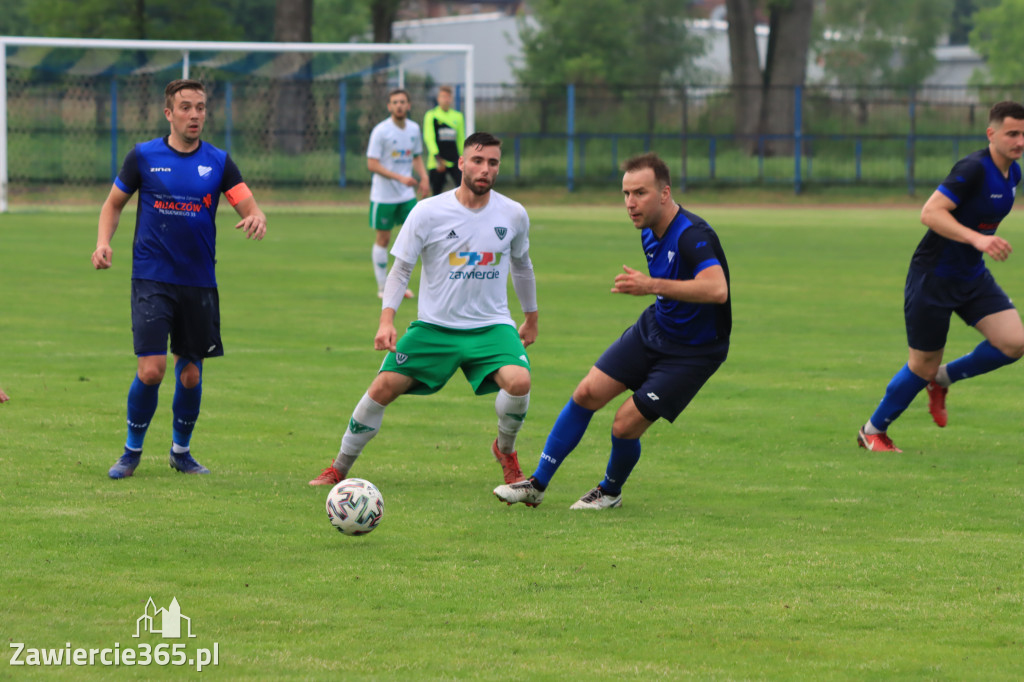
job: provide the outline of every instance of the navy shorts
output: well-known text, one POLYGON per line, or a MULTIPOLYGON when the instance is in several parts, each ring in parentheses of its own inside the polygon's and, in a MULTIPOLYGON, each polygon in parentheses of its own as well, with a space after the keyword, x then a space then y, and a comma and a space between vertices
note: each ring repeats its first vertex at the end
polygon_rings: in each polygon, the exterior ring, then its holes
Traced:
POLYGON ((660 417, 673 422, 725 360, 725 354, 718 350, 708 355, 675 355, 656 350, 645 344, 637 325, 633 325, 599 357, 595 365, 599 370, 633 390, 633 399, 642 415, 651 422, 660 417))
POLYGON ((133 279, 131 291, 131 308, 134 348, 136 356, 163 355, 167 354, 167 341, 169 336, 172 353, 187 360, 198 360, 224 355, 220 334, 219 296, 216 288, 185 286, 147 280, 133 279))
POLYGON ((951 316, 955 312, 967 325, 974 326, 988 315, 1015 308, 1013 303, 986 269, 981 276, 969 281, 946 278, 911 268, 906 279, 904 308, 908 347, 922 351, 936 351, 945 348, 951 316))

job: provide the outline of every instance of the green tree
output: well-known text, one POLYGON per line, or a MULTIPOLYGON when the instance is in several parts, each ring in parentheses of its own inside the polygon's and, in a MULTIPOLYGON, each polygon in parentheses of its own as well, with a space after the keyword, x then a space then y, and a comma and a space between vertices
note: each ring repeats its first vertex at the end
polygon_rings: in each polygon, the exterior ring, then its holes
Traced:
POLYGON ((365 36, 370 26, 370 9, 368 0, 314 0, 313 17, 314 15, 313 36, 314 42, 349 42, 365 36))
POLYGON ((918 86, 933 72, 936 64, 934 48, 951 27, 954 0, 829 0, 817 18, 816 52, 823 62, 826 76, 842 85, 889 85, 907 87, 918 86))
POLYGON ((687 32, 684 20, 687 14, 687 4, 676 0, 636 0, 626 3, 619 0, 590 0, 586 2, 569 2, 565 0, 535 0, 531 4, 536 27, 523 20, 520 25, 524 66, 516 71, 520 82, 529 85, 560 85, 570 83, 625 85, 657 85, 683 82, 694 75, 693 59, 704 52, 703 41, 687 32))
POLYGON ((976 83, 1015 84, 1024 83, 1024 63, 1018 58, 1021 41, 1021 27, 1024 23, 1024 0, 1001 0, 998 4, 986 6, 975 13, 973 20, 974 27, 970 33, 969 44, 985 59, 989 75, 976 73, 972 81, 976 83))
POLYGON ((133 0, 127 3, 114 0, 36 0, 27 4, 26 14, 32 34, 43 36, 90 38, 190 40, 244 40, 242 25, 236 19, 242 9, 239 2, 212 3, 205 0, 133 0))
POLYGON ((0 15, 0 35, 15 36, 25 36, 32 35, 31 30, 31 24, 28 19, 28 15, 27 10, 31 0, 6 0, 4 4, 4 8, 0 15))

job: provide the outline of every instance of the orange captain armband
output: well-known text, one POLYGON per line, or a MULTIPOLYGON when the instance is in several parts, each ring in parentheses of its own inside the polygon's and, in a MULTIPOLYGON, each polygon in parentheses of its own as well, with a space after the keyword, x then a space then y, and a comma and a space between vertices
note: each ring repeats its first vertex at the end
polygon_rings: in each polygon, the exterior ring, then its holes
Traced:
POLYGON ((252 192, 243 181, 225 192, 226 197, 231 206, 235 206, 246 199, 252 196, 252 192))

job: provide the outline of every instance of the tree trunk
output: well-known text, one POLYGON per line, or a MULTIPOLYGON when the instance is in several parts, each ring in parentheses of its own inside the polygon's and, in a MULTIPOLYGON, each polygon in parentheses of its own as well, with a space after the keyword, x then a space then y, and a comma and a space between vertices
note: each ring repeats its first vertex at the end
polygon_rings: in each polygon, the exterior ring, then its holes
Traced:
MULTIPOLYGON (((813 0, 791 0, 786 4, 773 6, 770 16, 769 44, 766 59, 761 132, 766 135, 793 135, 796 109, 796 87, 805 85, 813 12, 813 0)), ((793 139, 771 139, 766 142, 766 154, 790 154, 794 152, 793 139)))
MULTIPOLYGON (((312 128, 310 120, 313 110, 310 67, 310 55, 306 53, 284 53, 277 58, 276 65, 280 73, 274 87, 273 132, 274 149, 293 155, 302 153, 306 147, 306 136, 312 128)), ((312 42, 312 22, 313 0, 277 0, 274 35, 276 42, 312 42)))
POLYGON ((733 103, 736 133, 739 137, 742 145, 751 150, 757 149, 756 137, 761 119, 761 99, 762 75, 755 31, 756 21, 755 14, 756 0, 726 0, 733 93, 733 103))
MULTIPOLYGON (((402 0, 371 0, 371 16, 374 43, 391 43, 393 38, 393 25, 402 0)), ((381 54, 374 60, 374 70, 371 80, 371 95, 374 106, 383 108, 386 103, 388 68, 390 64, 390 54, 381 54)), ((371 126, 388 114, 385 110, 382 115, 375 115, 370 122, 371 126)))
MULTIPOLYGON (((790 0, 785 3, 771 3, 768 44, 763 72, 760 65, 755 29, 758 0, 726 0, 736 131, 751 153, 757 152, 761 135, 793 135, 793 119, 795 112, 795 86, 804 86, 806 79, 806 66, 810 42, 814 0, 790 0)), ((793 149, 792 140, 764 140, 765 152, 770 154, 791 153, 793 149)))

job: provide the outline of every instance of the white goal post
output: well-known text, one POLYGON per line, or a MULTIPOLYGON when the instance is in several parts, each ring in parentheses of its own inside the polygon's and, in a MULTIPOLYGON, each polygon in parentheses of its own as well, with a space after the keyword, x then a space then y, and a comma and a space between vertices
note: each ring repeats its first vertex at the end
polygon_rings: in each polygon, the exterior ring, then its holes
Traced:
POLYGON ((187 41, 98 39, 65 39, 57 38, 0 36, 0 213, 8 211, 8 76, 7 51, 9 47, 78 48, 92 50, 142 50, 154 52, 174 52, 182 54, 182 78, 189 78, 190 52, 309 53, 455 53, 463 55, 465 99, 463 106, 467 136, 475 130, 474 61, 473 44, 353 43, 302 43, 187 41))

